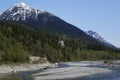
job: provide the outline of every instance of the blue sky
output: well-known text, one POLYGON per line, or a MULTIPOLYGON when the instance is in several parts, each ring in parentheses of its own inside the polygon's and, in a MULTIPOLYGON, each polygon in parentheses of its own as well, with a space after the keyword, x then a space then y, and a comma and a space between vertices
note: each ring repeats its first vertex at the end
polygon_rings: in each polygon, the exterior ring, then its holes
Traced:
POLYGON ((117 46, 118 47, 120 47, 120 0, 1 0, 0 3, 0 12, 2 12, 11 6, 16 3, 23 2, 29 5, 34 7, 34 8, 46 10, 50 12, 63 19, 69 23, 70 23, 85 31, 90 30, 96 31, 98 33, 104 38, 108 41, 117 46))

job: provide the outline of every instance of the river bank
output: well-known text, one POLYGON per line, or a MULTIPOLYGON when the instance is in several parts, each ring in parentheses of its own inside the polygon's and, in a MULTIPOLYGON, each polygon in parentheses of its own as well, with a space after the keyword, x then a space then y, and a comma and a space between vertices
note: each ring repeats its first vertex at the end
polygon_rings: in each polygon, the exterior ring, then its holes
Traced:
POLYGON ((4 65, 0 66, 0 74, 4 75, 2 74, 12 73, 12 76, 16 76, 22 78, 19 80, 118 80, 120 79, 119 75, 120 71, 120 61, 117 61, 104 63, 104 61, 80 61, 78 62, 66 62, 58 64, 52 64, 48 63, 40 64, 25 64, 19 65, 21 64, 17 65, 4 65))

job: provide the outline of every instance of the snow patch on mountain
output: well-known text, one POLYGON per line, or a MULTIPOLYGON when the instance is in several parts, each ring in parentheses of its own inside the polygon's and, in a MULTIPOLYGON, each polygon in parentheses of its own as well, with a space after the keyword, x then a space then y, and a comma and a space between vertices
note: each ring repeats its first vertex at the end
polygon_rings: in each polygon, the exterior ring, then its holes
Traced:
POLYGON ((92 31, 93 30, 88 30, 90 31, 86 31, 86 35, 87 34, 100 42, 107 46, 113 48, 117 48, 115 46, 108 42, 102 37, 97 33, 92 31))
POLYGON ((17 3, 12 6, 14 7, 10 7, 8 10, 12 11, 15 7, 19 7, 23 8, 27 10, 31 10, 32 7, 30 7, 26 4, 22 2, 23 3, 17 3))
POLYGON ((103 43, 103 42, 106 43, 108 42, 97 33, 92 31, 91 29, 90 31, 86 31, 87 34, 94 38, 103 43))

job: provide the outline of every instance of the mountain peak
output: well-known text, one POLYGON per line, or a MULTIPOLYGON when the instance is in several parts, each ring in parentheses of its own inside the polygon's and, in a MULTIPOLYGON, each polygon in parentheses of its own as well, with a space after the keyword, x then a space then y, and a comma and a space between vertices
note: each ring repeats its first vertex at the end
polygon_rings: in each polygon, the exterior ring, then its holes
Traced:
POLYGON ((30 7, 28 5, 22 2, 21 3, 17 3, 13 5, 17 7, 22 7, 26 8, 30 7))
POLYGON ((31 7, 26 4, 22 2, 20 3, 15 3, 12 7, 11 6, 8 10, 12 11, 13 9, 17 7, 17 8, 21 8, 26 10, 30 10, 32 7, 31 7))
MULTIPOLYGON (((29 6, 26 4, 22 2, 21 3, 17 3, 13 5, 13 6, 9 8, 0 16, 0 20, 5 20, 20 21, 24 21, 28 19, 35 20, 39 20, 40 19, 39 16, 42 15, 46 15, 46 14, 51 16, 55 16, 54 15, 44 10, 42 10, 36 9, 30 6, 29 6)), ((46 21, 49 20, 45 17, 44 18, 46 21)))
POLYGON ((23 2, 19 3, 14 4, 16 5, 21 6, 27 6, 27 4, 23 2))
POLYGON ((100 41, 101 42, 105 42, 106 44, 106 40, 103 39, 98 33, 91 30, 85 32, 87 33, 87 34, 96 39, 100 41))
POLYGON ((115 46, 108 42, 96 32, 95 32, 91 30, 87 31, 86 30, 86 34, 87 34, 95 39, 109 47, 113 48, 117 48, 115 46))

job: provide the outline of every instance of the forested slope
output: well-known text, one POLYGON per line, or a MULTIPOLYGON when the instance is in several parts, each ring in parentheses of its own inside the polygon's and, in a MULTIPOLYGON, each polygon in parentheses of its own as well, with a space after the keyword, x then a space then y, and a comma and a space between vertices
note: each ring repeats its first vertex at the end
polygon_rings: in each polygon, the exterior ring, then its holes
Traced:
POLYGON ((68 61, 83 60, 98 60, 115 59, 120 59, 120 52, 116 50, 99 45, 95 44, 91 44, 80 40, 76 38, 76 39, 68 36, 64 34, 61 34, 47 30, 39 32, 38 32, 31 28, 22 24, 17 24, 10 22, 2 22, 1 20, 0 25, 0 62, 6 63, 7 62, 28 62, 29 58, 28 59, 29 55, 31 55, 43 57, 47 57, 48 60, 52 62, 68 61))

